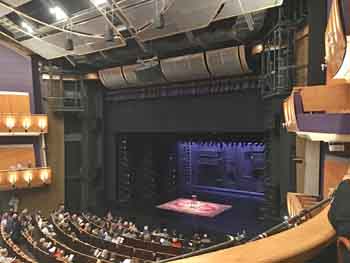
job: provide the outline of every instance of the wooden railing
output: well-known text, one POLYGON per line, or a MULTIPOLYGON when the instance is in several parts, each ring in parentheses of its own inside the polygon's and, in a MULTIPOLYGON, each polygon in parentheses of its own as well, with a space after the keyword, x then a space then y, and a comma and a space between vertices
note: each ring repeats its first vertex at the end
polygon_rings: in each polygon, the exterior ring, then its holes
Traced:
POLYGON ((293 263, 304 262, 310 259, 319 253, 325 247, 335 240, 335 232, 329 222, 327 214, 330 206, 326 206, 321 212, 305 222, 305 223, 290 229, 263 239, 247 243, 243 245, 193 257, 179 260, 172 262, 179 263, 204 263, 221 262, 240 263, 245 262, 250 263, 275 263, 273 262, 293 263))
POLYGON ((19 170, 0 170, 0 191, 5 191, 17 189, 30 188, 42 187, 51 184, 52 180, 52 175, 51 168, 47 167, 43 167, 39 168, 30 168, 19 170))
POLYGON ((33 115, 29 113, 22 114, 4 113, 0 113, 0 135, 23 136, 38 136, 41 134, 48 133, 48 116, 43 114, 39 115, 33 115))
MULTIPOLYGON (((289 216, 295 216, 297 215, 304 210, 310 207, 318 202, 318 197, 316 196, 308 195, 297 193, 288 193, 287 196, 287 204, 289 216)), ((313 211, 309 214, 306 216, 309 218, 319 213, 322 208, 313 211)))

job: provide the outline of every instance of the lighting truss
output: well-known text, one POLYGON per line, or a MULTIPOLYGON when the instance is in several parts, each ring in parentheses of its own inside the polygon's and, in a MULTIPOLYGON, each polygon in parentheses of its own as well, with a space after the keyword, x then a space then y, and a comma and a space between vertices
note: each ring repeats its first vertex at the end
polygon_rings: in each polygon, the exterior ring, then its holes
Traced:
POLYGON ((125 40, 118 30, 118 24, 115 22, 119 21, 125 26, 132 37, 137 43, 142 50, 142 51, 147 52, 146 48, 142 41, 137 34, 137 31, 130 21, 128 17, 127 17, 122 9, 119 5, 117 0, 110 0, 110 5, 95 5, 96 9, 98 10, 108 23, 118 35, 120 37, 124 40, 125 40))

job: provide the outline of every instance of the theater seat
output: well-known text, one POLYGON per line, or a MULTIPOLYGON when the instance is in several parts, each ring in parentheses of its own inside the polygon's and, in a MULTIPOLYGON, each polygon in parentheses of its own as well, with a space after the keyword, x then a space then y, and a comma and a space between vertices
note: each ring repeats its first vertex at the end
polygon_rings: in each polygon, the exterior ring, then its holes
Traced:
POLYGON ((342 263, 344 262, 343 257, 343 253, 345 249, 348 253, 350 253, 350 240, 348 238, 344 237, 339 237, 337 240, 337 245, 338 259, 338 263, 342 263))

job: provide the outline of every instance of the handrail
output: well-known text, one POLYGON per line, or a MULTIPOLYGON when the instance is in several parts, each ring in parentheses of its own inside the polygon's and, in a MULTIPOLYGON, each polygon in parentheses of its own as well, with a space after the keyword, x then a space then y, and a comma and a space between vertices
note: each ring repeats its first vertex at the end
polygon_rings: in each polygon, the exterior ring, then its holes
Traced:
MULTIPOLYGON (((272 243, 271 241, 275 239, 280 240, 272 246, 282 246, 282 242, 289 241, 293 241, 292 237, 288 238, 288 234, 293 233, 293 238, 297 232, 298 233, 310 226, 315 227, 315 222, 320 223, 319 221, 325 221, 326 213, 329 209, 324 209, 322 213, 314 218, 311 219, 307 222, 299 226, 296 226, 288 231, 282 231, 290 228, 290 227, 300 223, 306 215, 330 202, 333 199, 330 197, 309 208, 302 211, 297 215, 288 219, 251 239, 245 244, 227 249, 229 247, 233 245, 237 245, 237 242, 233 240, 229 241, 213 246, 175 257, 159 261, 159 263, 163 263, 175 261, 180 263, 211 262, 219 261, 226 262, 252 262, 254 255, 254 262, 282 262, 280 261, 273 261, 272 254, 276 255, 275 251, 271 251, 271 259, 268 259, 269 255, 268 254, 267 247, 263 249, 261 255, 267 260, 258 260, 259 256, 256 253, 256 247, 261 247, 261 244, 268 246, 272 243), (226 261, 218 255, 225 253, 226 261), (241 259, 249 257, 250 261, 241 259), (245 254, 240 253, 239 249, 245 252, 245 254), (214 261, 213 257, 217 256, 214 261), (250 252, 254 250, 254 254, 250 252), (201 257, 201 261, 197 259, 201 257), (248 251, 247 248, 251 248, 248 251), (216 251, 219 252, 212 253, 216 251)), ((334 236, 334 231, 327 221, 328 225, 328 228, 334 236)), ((307 237, 311 239, 313 237, 307 237)), ((292 262, 298 262, 297 260, 292 262)))

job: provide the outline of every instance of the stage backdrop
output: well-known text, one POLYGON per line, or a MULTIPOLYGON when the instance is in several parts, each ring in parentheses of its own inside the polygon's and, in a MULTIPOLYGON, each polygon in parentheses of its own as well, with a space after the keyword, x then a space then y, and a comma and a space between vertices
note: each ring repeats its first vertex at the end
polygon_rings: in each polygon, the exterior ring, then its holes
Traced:
POLYGON ((105 149, 104 155, 105 165, 105 181, 107 192, 107 198, 110 202, 116 200, 116 180, 117 176, 116 135, 120 133, 129 133, 136 132, 145 133, 149 132, 154 133, 204 133, 216 132, 235 133, 259 133, 263 132, 264 109, 262 101, 257 90, 252 90, 244 92, 239 92, 232 94, 211 96, 195 97, 181 97, 119 102, 105 101, 104 107, 105 149))

